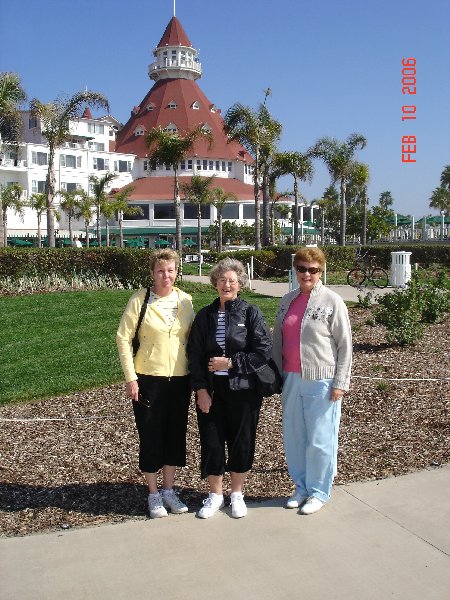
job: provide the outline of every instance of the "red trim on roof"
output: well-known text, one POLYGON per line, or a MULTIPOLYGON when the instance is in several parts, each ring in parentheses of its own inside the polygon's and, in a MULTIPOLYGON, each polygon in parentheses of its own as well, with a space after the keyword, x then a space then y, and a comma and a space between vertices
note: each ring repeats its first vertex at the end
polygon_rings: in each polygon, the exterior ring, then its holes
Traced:
MULTIPOLYGON (((173 201, 174 187, 174 179, 172 176, 162 177, 155 177, 151 176, 138 179, 123 187, 130 187, 130 185, 134 188, 128 199, 130 201, 173 201)), ((254 190, 253 185, 246 184, 237 179, 229 178, 215 177, 212 181, 210 188, 217 187, 223 188, 225 192, 231 192, 235 193, 239 201, 248 200, 254 200, 254 190)), ((179 181, 180 185, 191 181, 191 176, 180 176, 179 181)))
POLYGON ((93 119, 93 116, 89 107, 87 105, 84 110, 83 114, 81 118, 84 119, 93 119))
POLYGON ((179 45, 186 46, 192 46, 179 20, 174 16, 170 21, 167 26, 161 39, 157 47, 165 47, 166 45, 173 46, 179 45))

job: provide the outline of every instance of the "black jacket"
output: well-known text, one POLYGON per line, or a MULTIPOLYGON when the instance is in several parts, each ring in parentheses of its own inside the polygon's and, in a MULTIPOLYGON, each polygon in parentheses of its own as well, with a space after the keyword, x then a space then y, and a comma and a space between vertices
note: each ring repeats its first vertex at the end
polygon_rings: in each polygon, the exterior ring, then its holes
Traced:
MULTIPOLYGON (((225 303, 225 356, 232 359, 233 366, 229 373, 230 390, 250 389, 254 387, 253 374, 257 369, 268 362, 272 353, 272 339, 267 325, 259 308, 239 298, 225 303)), ((213 373, 208 372, 208 362, 211 357, 223 355, 222 350, 215 340, 218 318, 219 299, 200 310, 194 320, 188 340, 187 351, 193 391, 204 388, 212 393, 213 373)))

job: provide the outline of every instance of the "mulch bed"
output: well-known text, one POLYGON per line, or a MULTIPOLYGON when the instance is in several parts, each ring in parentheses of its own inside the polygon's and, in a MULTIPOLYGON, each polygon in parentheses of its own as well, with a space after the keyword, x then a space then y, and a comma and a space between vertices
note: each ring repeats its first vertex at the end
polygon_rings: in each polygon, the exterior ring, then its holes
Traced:
MULTIPOLYGON (((147 518, 146 501, 147 492, 137 465, 138 444, 130 403, 125 396, 123 385, 113 385, 105 388, 31 403, 0 406, 0 533, 4 536, 18 536, 55 529, 147 518), (25 419, 7 422, 3 419, 25 419)), ((448 322, 428 327, 424 338, 417 346, 402 348, 387 344, 384 327, 371 325, 371 310, 355 308, 350 310, 354 339, 354 362, 352 386, 344 400, 341 424, 337 484, 395 476, 431 466, 438 467, 449 460, 450 409, 448 381, 391 381, 391 379, 441 379, 449 376, 448 322)), ((255 500, 289 495, 293 489, 285 465, 281 431, 281 404, 278 396, 265 400, 261 414, 255 463, 245 486, 246 498, 255 500)), ((188 438, 188 466, 178 472, 177 480, 183 500, 194 510, 200 505, 208 486, 199 477, 199 443, 194 411, 191 405, 188 438)))

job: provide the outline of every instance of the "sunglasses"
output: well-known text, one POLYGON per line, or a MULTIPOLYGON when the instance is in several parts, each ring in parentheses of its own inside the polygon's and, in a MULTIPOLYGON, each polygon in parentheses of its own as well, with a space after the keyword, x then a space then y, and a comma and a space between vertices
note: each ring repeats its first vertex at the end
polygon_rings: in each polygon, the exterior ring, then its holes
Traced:
POLYGON ((321 269, 317 267, 310 267, 308 268, 304 266, 296 266, 296 271, 300 273, 309 273, 313 275, 317 274, 317 273, 321 272, 321 269))

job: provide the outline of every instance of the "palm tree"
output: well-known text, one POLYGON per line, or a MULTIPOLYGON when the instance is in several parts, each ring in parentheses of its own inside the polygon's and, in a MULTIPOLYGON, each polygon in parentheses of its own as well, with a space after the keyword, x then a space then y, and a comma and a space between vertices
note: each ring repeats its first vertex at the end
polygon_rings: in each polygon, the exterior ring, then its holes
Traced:
MULTIPOLYGON (((108 196, 106 190, 107 186, 117 177, 116 173, 108 172, 101 177, 97 177, 96 175, 90 175, 89 180, 93 204, 95 208, 96 219, 97 237, 99 247, 101 247, 101 225, 100 220, 103 206, 104 206, 108 196)), ((108 237, 107 239, 106 245, 108 245, 108 237)), ((107 212, 108 208, 106 208, 107 212)))
MULTIPOLYGON (((370 177, 370 173, 368 164, 356 162, 350 178, 348 186, 351 190, 353 196, 359 199, 362 210, 361 228, 360 241, 361 245, 366 245, 367 239, 367 222, 368 200, 367 187, 370 177)), ((384 192, 382 195, 386 202, 387 202, 391 199, 390 203, 392 204, 393 200, 390 192, 384 192)), ((380 195, 380 205, 382 200, 380 195)))
POLYGON ((429 207, 439 210, 440 212, 444 211, 447 214, 450 210, 450 190, 444 187, 437 187, 432 193, 430 200, 429 207))
POLYGON ((255 207, 255 249, 261 249, 260 215, 260 190, 263 189, 263 244, 267 245, 269 241, 270 198, 269 189, 272 161, 276 148, 276 143, 281 137, 282 127, 281 123, 272 118, 265 104, 271 88, 265 91, 264 103, 260 104, 256 111, 240 103, 234 104, 226 113, 224 119, 224 131, 231 141, 238 141, 254 159, 253 172, 255 207))
POLYGON ((222 188, 219 187, 211 189, 211 204, 215 207, 217 211, 218 227, 218 251, 222 253, 223 245, 223 219, 222 215, 224 206, 228 202, 235 202, 239 199, 236 194, 232 192, 227 192, 222 188))
POLYGON ((139 207, 130 207, 128 203, 128 198, 135 188, 131 186, 127 186, 120 191, 116 193, 113 197, 111 205, 113 207, 114 211, 118 213, 119 233, 119 244, 122 249, 124 244, 123 233, 123 223, 124 213, 130 215, 135 215, 142 214, 143 210, 139 207))
POLYGON ((275 154, 275 172, 277 177, 284 175, 292 175, 294 179, 294 209, 293 213, 294 241, 296 245, 299 243, 298 234, 298 220, 299 194, 298 180, 311 182, 314 173, 314 169, 309 152, 303 153, 291 151, 279 153, 275 154))
MULTIPOLYGON (((18 107, 22 103, 26 100, 26 94, 22 87, 20 78, 17 74, 3 71, 0 75, 0 138, 3 143, 11 143, 17 145, 22 133, 22 119, 18 107)), ((4 235, 3 216, 3 212, 1 204, 1 193, 0 196, 0 247, 4 247, 7 241, 4 235)))
POLYGON ((449 190, 450 190, 450 165, 446 165, 448 166, 445 166, 441 174, 440 180, 441 184, 441 187, 443 187, 449 190))
POLYGON ((42 217, 46 210, 46 197, 45 193, 33 193, 29 200, 29 205, 32 209, 36 211, 37 215, 37 220, 38 228, 37 232, 38 240, 38 247, 41 248, 42 246, 42 242, 41 223, 42 217))
POLYGON ((60 203, 61 210, 66 213, 68 220, 69 230, 69 234, 70 240, 73 240, 73 229, 72 222, 76 217, 79 207, 81 196, 82 195, 81 191, 76 189, 71 191, 61 190, 57 193, 64 199, 60 203))
POLYGON ((92 208, 92 199, 89 195, 84 189, 79 191, 80 198, 77 209, 75 214, 77 218, 81 218, 84 220, 85 230, 86 247, 89 247, 89 228, 90 222, 94 216, 94 212, 92 208))
POLYGON ((3 235, 5 242, 7 239, 7 213, 8 209, 13 210, 23 221, 25 203, 23 196, 24 189, 19 183, 13 183, 1 189, 1 203, 3 227, 3 235))
POLYGON ((56 183, 55 176, 55 165, 54 165, 56 149, 71 138, 70 122, 75 119, 80 118, 86 105, 95 108, 110 109, 106 97, 97 92, 87 91, 77 93, 66 99, 59 99, 45 104, 35 98, 30 102, 31 114, 40 119, 43 134, 46 138, 49 149, 48 168, 46 185, 47 207, 47 225, 48 243, 51 248, 55 246, 54 200, 56 183))
POLYGON ((335 138, 326 137, 319 139, 311 150, 312 155, 323 160, 327 167, 332 179, 332 184, 340 182, 340 245, 345 247, 346 223, 346 187, 348 182, 355 167, 355 162, 354 158, 357 148, 363 149, 367 145, 367 140, 363 135, 354 133, 350 135, 345 142, 341 142, 335 138))
POLYGON ((179 163, 186 158, 188 154, 193 148, 195 143, 200 137, 208 140, 210 147, 212 142, 212 133, 202 124, 194 129, 185 133, 185 135, 165 130, 160 127, 151 129, 146 138, 147 143, 151 150, 149 157, 151 169, 155 169, 159 163, 171 167, 174 172, 174 198, 176 229, 176 248, 180 253, 182 250, 181 235, 180 199, 178 173, 179 163))
POLYGON ((197 206, 197 224, 198 246, 199 265, 201 265, 201 208, 211 202, 211 191, 209 187, 215 175, 208 177, 204 177, 197 175, 193 175, 189 184, 182 184, 181 188, 185 197, 185 201, 189 202, 197 206))

